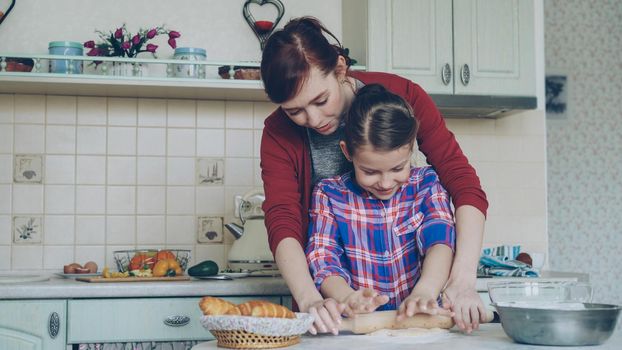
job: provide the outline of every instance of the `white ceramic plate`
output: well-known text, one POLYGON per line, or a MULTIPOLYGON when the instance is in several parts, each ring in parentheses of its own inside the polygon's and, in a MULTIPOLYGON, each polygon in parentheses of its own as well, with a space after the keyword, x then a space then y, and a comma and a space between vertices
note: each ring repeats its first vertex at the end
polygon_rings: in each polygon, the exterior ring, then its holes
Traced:
POLYGON ((7 283, 17 283, 38 282, 45 281, 49 280, 49 276, 30 274, 18 275, 20 274, 0 274, 0 284, 7 283))
POLYGON ((221 275, 227 276, 231 278, 242 278, 247 277, 251 274, 248 272, 222 272, 218 274, 221 275))
POLYGON ((94 277, 101 276, 101 273, 83 273, 79 274, 75 273, 72 274, 68 273, 54 273, 57 275, 64 278, 71 278, 88 277, 94 277))

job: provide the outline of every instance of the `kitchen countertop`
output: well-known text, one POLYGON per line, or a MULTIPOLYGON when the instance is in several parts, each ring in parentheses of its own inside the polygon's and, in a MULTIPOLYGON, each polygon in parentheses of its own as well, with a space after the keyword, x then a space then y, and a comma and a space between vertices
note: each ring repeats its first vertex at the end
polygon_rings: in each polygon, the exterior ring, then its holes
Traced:
MULTIPOLYGON (((232 280, 200 280, 161 282, 92 283, 82 282, 51 275, 50 280, 42 282, 16 283, 0 284, 0 300, 19 299, 50 299, 105 298, 170 297, 190 297, 210 295, 215 296, 278 295, 291 295, 283 279, 279 277, 250 277, 232 280)), ((543 272, 542 278, 549 280, 572 279, 587 281, 589 277, 585 274, 553 272, 543 272)), ((481 292, 486 291, 487 282, 506 280, 518 281, 525 280, 535 280, 532 278, 498 277, 492 278, 477 278, 476 289, 481 292)))
MULTIPOLYGON (((570 349, 569 347, 539 346, 515 343, 504 332, 500 324, 486 324, 480 326, 480 330, 473 332, 470 336, 453 329, 449 334, 433 334, 420 337, 414 337, 402 336, 398 337, 355 335, 340 334, 339 336, 326 335, 316 336, 303 336, 301 343, 286 348, 294 350, 313 349, 349 350, 354 349, 361 350, 385 348, 394 349, 416 349, 418 344, 424 344, 426 350, 442 350, 451 349, 455 350, 470 349, 512 350, 543 349, 570 349)), ((586 349, 595 350, 608 350, 619 349, 622 342, 622 331, 617 330, 608 341, 599 346, 579 347, 571 347, 572 350, 586 349)), ((218 349, 216 340, 195 345, 191 350, 203 350, 218 349)))

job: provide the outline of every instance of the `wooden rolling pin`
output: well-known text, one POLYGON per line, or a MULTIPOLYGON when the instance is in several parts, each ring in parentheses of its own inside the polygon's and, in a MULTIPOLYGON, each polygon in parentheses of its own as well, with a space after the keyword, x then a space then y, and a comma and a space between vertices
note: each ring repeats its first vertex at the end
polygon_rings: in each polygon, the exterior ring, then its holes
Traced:
MULTIPOLYGON (((417 314, 412 317, 406 318, 398 323, 396 319, 397 311, 377 311, 366 314, 359 314, 354 318, 344 318, 339 328, 340 331, 350 331, 356 334, 364 334, 373 332, 382 329, 396 329, 419 328, 443 328, 448 329, 454 327, 454 322, 451 317, 434 315, 421 314, 417 314)), ((492 311, 488 310, 486 322, 492 322, 495 318, 492 311)))

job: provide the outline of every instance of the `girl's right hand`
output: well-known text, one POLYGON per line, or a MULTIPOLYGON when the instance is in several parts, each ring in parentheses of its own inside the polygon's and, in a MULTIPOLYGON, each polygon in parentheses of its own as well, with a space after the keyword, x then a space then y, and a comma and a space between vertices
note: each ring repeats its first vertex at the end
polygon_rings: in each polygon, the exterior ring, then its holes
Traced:
POLYGON ((313 324, 309 329, 309 333, 315 335, 319 333, 326 333, 330 332, 336 336, 338 333, 338 327, 341 322, 342 317, 341 316, 344 312, 346 308, 346 304, 339 303, 335 300, 331 298, 320 300, 309 304, 305 309, 301 307, 301 311, 307 312, 313 316, 315 320, 313 324))
POLYGON ((389 297, 385 295, 381 295, 373 289, 362 288, 351 293, 345 298, 344 302, 346 306, 345 314, 349 317, 355 317, 356 314, 372 312, 389 301, 389 297))

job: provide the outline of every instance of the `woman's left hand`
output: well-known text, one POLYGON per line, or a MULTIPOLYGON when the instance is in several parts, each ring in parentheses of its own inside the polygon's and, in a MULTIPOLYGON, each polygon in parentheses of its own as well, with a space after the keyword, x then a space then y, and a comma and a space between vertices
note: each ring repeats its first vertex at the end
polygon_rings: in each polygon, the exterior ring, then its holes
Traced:
POLYGON ((450 279, 442 295, 442 305, 444 309, 454 311, 453 317, 455 322, 459 329, 468 333, 479 328, 479 324, 486 321, 487 314, 486 309, 480 297, 476 291, 475 286, 471 284, 453 280, 450 279))

